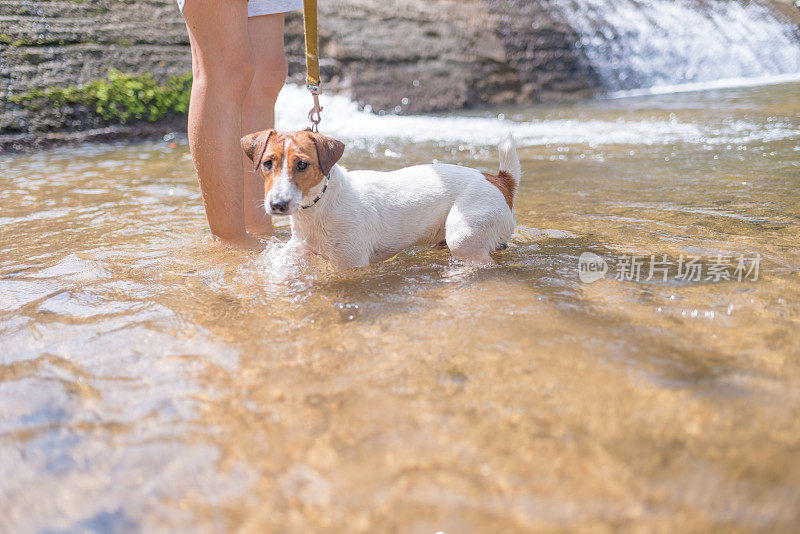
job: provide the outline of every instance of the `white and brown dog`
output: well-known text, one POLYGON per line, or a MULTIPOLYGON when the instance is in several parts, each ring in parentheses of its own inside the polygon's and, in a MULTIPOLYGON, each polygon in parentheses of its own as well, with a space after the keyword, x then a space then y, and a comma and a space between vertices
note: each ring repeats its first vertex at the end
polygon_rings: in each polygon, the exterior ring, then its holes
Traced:
POLYGON ((285 132, 269 130, 246 135, 240 144, 264 178, 265 206, 268 214, 275 216, 291 216, 292 246, 303 247, 324 257, 337 269, 355 268, 382 261, 413 245, 436 245, 445 242, 455 259, 490 261, 489 253, 504 246, 514 231, 513 203, 521 175, 521 167, 512 137, 500 145, 500 167, 497 176, 457 165, 443 164, 418 165, 389 172, 367 171, 349 171, 336 164, 345 150, 342 142, 309 131, 285 132))

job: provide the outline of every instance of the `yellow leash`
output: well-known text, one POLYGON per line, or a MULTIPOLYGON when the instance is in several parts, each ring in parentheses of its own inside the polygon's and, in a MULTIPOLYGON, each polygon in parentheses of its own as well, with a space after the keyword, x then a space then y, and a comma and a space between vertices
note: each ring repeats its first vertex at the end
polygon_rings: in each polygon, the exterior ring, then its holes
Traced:
POLYGON ((308 116, 311 123, 311 130, 317 133, 319 123, 321 120, 321 112, 323 108, 319 105, 319 96, 321 93, 321 87, 319 63, 319 49, 317 19, 317 0, 304 0, 303 18, 304 22, 305 48, 305 55, 307 74, 307 88, 313 97, 314 105, 308 116))

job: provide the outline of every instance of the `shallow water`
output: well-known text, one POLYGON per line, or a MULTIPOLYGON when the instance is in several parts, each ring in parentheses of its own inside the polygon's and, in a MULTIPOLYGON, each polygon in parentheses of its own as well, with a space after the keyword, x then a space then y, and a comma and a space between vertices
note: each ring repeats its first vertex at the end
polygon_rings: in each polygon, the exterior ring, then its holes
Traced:
MULTIPOLYGON (((0 166, 0 531, 214 531, 481 532, 582 530, 701 531, 796 531, 800 524, 800 272, 800 84, 579 102, 574 105, 502 110, 454 118, 368 117, 343 98, 329 99, 327 131, 349 143, 343 162, 347 167, 385 169, 434 160, 496 170, 494 142, 512 128, 520 141, 524 176, 517 204, 517 231, 507 251, 496 254, 497 266, 481 269, 451 262, 445 251, 417 249, 368 268, 333 274, 317 259, 299 263, 280 248, 290 233, 284 224, 262 254, 231 250, 209 241, 185 140, 62 149, 4 158, 0 166), (604 279, 581 282, 578 259, 588 251, 608 262, 604 279)), ((301 127, 307 101, 290 87, 282 98, 279 127, 301 127)))

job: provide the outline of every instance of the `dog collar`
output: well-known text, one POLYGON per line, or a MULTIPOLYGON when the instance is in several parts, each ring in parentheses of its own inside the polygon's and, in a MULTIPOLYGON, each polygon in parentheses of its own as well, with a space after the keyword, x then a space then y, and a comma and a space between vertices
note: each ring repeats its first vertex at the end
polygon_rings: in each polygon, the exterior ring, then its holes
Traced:
POLYGON ((321 199, 327 188, 331 173, 326 175, 322 190, 320 192, 316 197, 310 204, 306 205, 301 205, 301 209, 309 208, 313 206, 321 199))

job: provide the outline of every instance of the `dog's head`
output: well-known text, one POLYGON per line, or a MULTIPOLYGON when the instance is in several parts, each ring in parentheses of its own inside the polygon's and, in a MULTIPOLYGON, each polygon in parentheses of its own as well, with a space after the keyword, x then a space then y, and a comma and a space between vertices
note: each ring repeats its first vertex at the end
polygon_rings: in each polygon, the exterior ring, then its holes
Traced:
POLYGON ((247 135, 241 139, 241 145, 246 154, 256 165, 256 172, 260 172, 264 179, 265 205, 268 214, 286 216, 297 212, 305 199, 309 202, 320 191, 322 182, 333 166, 342 156, 344 149, 344 143, 311 131, 288 132, 277 132, 271 129, 247 135))

